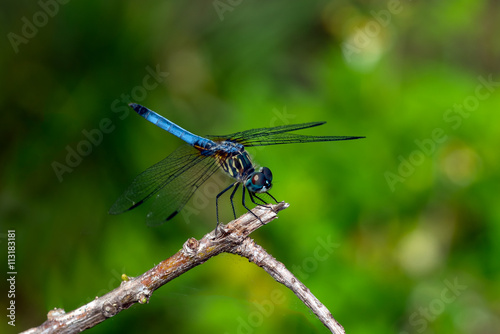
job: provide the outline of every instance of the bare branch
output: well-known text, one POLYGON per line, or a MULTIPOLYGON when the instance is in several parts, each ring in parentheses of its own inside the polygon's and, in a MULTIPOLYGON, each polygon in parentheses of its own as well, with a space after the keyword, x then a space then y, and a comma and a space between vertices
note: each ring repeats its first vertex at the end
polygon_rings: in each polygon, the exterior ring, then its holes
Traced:
POLYGON ((226 225, 221 225, 217 237, 214 230, 207 234, 199 241, 193 238, 187 240, 180 251, 140 276, 136 277, 123 276, 124 281, 114 290, 73 311, 66 313, 61 309, 55 309, 49 312, 47 321, 37 327, 28 330, 22 333, 77 333, 92 327, 137 303, 143 304, 148 302, 153 292, 166 283, 222 252, 237 254, 245 257, 263 268, 276 280, 289 288, 311 309, 332 333, 345 333, 341 325, 337 323, 330 313, 295 276, 261 247, 257 245, 248 236, 253 231, 276 218, 278 212, 288 207, 287 203, 282 202, 275 205, 259 206, 252 210, 259 220, 251 213, 247 213, 226 225))
POLYGON ((252 262, 261 267, 278 282, 283 284, 295 293, 304 303, 321 321, 332 333, 339 334, 345 334, 344 328, 335 320, 329 310, 311 293, 309 289, 286 268, 283 263, 279 262, 271 255, 266 252, 262 247, 258 245, 250 238, 246 238, 243 243, 233 248, 230 252, 247 258, 252 262))

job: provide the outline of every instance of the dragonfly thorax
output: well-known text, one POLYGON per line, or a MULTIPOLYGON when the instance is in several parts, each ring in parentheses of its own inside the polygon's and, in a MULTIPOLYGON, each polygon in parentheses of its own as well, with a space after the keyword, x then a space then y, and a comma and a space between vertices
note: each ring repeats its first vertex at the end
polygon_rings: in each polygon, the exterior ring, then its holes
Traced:
POLYGON ((238 144, 229 142, 226 142, 221 145, 230 146, 231 150, 226 147, 225 146, 225 150, 220 150, 216 153, 217 159, 221 167, 227 174, 241 182, 245 182, 249 175, 253 174, 255 170, 250 158, 249 154, 245 151, 243 146, 238 144))
POLYGON ((263 167, 256 171, 248 153, 241 144, 227 141, 221 142, 216 154, 221 167, 226 173, 240 182, 250 191, 254 193, 263 193, 268 191, 272 186, 272 174, 269 168, 263 167))

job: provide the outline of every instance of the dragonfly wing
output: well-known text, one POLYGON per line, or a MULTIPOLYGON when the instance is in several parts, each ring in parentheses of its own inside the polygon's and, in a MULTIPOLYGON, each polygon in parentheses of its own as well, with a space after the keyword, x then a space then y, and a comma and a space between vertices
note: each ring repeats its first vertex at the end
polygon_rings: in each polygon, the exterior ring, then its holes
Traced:
MULTIPOLYGON (((136 177, 129 187, 115 202, 108 212, 111 214, 118 214, 134 208, 141 204, 152 196, 160 192, 163 194, 168 193, 171 184, 178 188, 178 179, 184 180, 194 172, 195 174, 201 170, 209 170, 211 166, 216 166, 216 161, 208 156, 201 155, 200 151, 189 145, 182 145, 171 154, 161 161, 150 167, 136 177)), ((176 207, 162 208, 165 215, 163 221, 171 215, 167 213, 170 210, 173 214, 178 208, 176 207)), ((178 189, 171 189, 178 191, 178 189)))
POLYGON ((159 225, 173 218, 178 214, 193 195, 198 188, 219 169, 215 159, 211 158, 207 158, 202 160, 198 163, 190 167, 188 171, 181 174, 170 182, 167 186, 160 190, 156 195, 146 219, 147 225, 152 226, 159 225))
POLYGON ((259 146, 274 145, 281 144, 304 143, 314 142, 329 141, 333 141, 350 140, 354 139, 365 138, 358 136, 315 136, 292 134, 279 134, 275 135, 264 137, 249 139, 244 139, 238 142, 242 143, 246 147, 259 146))
POLYGON ((291 134, 288 132, 309 128, 318 126, 327 123, 325 122, 311 122, 309 123, 295 124, 279 126, 278 127, 254 129, 235 133, 224 136, 210 136, 211 139, 218 140, 228 140, 240 143, 247 147, 256 146, 261 146, 283 144, 302 143, 327 141, 352 140, 351 139, 365 138, 358 136, 314 136, 295 134, 291 134))

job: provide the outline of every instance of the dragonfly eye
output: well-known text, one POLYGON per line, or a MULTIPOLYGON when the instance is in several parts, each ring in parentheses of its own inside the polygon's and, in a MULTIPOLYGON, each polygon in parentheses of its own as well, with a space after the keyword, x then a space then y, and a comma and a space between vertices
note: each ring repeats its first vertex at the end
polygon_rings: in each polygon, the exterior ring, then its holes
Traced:
POLYGON ((259 172, 255 172, 249 180, 248 180, 246 185, 249 190, 253 192, 260 193, 267 192, 271 188, 272 184, 272 173, 267 167, 262 167, 259 172))
POLYGON ((261 188, 265 186, 265 177, 263 173, 259 172, 256 172, 251 179, 251 181, 252 185, 257 186, 255 187, 261 188))
POLYGON ((263 173, 265 178, 271 182, 273 177, 272 174, 271 170, 269 168, 265 167, 261 167, 260 170, 261 173, 263 173))

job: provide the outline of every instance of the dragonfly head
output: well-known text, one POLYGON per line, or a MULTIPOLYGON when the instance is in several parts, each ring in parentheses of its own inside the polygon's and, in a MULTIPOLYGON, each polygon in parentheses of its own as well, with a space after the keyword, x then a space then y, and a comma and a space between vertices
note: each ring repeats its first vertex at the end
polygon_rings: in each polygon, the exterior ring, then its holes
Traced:
POLYGON ((265 167, 261 167, 258 172, 252 173, 245 183, 245 187, 250 191, 256 193, 264 193, 271 189, 272 185, 272 173, 269 168, 265 167))

